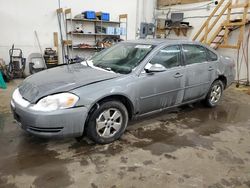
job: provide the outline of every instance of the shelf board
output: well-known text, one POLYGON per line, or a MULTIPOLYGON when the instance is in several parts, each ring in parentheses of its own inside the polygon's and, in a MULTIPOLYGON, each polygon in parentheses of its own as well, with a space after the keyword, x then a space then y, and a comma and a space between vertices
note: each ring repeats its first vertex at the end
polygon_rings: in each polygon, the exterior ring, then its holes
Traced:
POLYGON ((108 21, 98 20, 92 19, 94 20, 90 19, 78 18, 74 18, 72 19, 65 19, 68 21, 72 21, 70 20, 75 21, 79 21, 88 22, 103 23, 120 24, 122 22, 114 21, 108 21))
MULTIPOLYGON (((93 47, 95 46, 91 47, 87 47, 81 48, 82 47, 73 46, 73 49, 77 49, 86 50, 90 49, 88 50, 100 50, 105 48, 102 47, 93 47)), ((71 48, 72 48, 72 46, 68 46, 71 48)))
POLYGON ((77 47, 73 47, 73 49, 87 50, 100 50, 105 48, 97 48, 93 47, 85 48, 77 47))
POLYGON ((68 33, 70 36, 70 34, 75 35, 79 35, 92 36, 119 36, 121 35, 109 34, 93 33, 78 33, 72 32, 74 33, 68 33))
POLYGON ((73 47, 73 49, 77 49, 86 50, 100 50, 105 48, 95 47, 88 47, 84 48, 78 47, 74 46, 76 47, 73 47))

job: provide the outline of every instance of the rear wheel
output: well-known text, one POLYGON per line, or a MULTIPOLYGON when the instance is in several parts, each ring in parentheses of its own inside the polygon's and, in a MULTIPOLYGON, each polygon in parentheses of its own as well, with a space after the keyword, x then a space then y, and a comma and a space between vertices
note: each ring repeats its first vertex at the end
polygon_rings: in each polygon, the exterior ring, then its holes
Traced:
POLYGON ((213 107, 217 106, 221 99, 223 92, 223 88, 224 90, 223 84, 220 80, 216 80, 212 85, 210 88, 210 89, 205 100, 206 105, 209 107, 213 107))
POLYGON ((92 140, 97 143, 101 144, 105 144, 110 143, 120 138, 124 132, 127 126, 128 122, 128 113, 126 108, 121 102, 117 101, 108 101, 101 104, 100 104, 99 108, 98 108, 91 113, 89 119, 86 130, 87 136, 92 140))

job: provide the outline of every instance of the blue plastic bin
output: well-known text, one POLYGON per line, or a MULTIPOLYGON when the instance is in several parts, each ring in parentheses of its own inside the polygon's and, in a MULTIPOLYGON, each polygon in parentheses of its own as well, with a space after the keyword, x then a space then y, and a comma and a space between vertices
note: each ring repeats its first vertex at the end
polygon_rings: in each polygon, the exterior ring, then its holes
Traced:
POLYGON ((120 27, 116 27, 115 29, 115 33, 113 34, 117 35, 121 35, 121 28, 120 27))
POLYGON ((108 13, 101 12, 97 12, 96 14, 99 19, 105 21, 110 21, 110 14, 108 13))
POLYGON ((84 12, 83 13, 85 18, 88 19, 96 19, 96 15, 95 11, 86 11, 84 12))
POLYGON ((126 33, 126 28, 125 27, 121 27, 120 30, 121 31, 120 35, 126 35, 127 31, 126 33))

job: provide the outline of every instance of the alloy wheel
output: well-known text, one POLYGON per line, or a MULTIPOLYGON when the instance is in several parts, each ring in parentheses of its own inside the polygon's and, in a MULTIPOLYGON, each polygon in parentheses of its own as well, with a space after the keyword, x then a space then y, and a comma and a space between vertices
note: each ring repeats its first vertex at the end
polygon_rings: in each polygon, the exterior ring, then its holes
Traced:
POLYGON ((114 108, 110 108, 102 112, 96 120, 96 129, 99 136, 105 138, 110 138, 114 136, 121 128, 123 121, 122 115, 120 111, 118 109, 114 108))
POLYGON ((214 85, 212 88, 210 96, 210 100, 212 104, 214 104, 218 103, 221 97, 222 93, 222 89, 220 85, 214 85))

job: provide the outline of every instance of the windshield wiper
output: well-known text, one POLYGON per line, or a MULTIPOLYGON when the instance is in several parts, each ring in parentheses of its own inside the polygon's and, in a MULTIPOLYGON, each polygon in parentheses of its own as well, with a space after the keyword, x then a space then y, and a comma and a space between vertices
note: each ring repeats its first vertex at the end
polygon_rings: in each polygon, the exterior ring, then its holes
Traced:
POLYGON ((90 62, 91 57, 88 57, 84 59, 85 62, 88 67, 91 67, 88 62, 89 60, 90 62))
POLYGON ((95 65, 95 66, 105 70, 108 71, 112 71, 115 72, 109 67, 101 66, 99 65, 95 65))
POLYGON ((84 60, 80 63, 85 66, 90 67, 89 62, 88 64, 87 60, 84 60))
POLYGON ((88 64, 88 60, 85 60, 87 66, 90 67, 89 62, 88 64))

